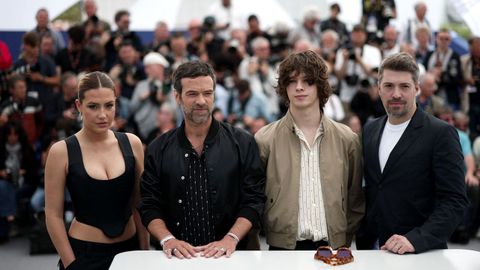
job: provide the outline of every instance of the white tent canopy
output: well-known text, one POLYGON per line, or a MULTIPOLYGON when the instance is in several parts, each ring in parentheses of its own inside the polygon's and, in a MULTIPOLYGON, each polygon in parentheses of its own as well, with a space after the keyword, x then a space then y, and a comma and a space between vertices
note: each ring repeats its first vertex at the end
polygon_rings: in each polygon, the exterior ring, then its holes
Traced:
MULTIPOLYGON (((132 14, 132 20, 131 29, 138 30, 152 31, 159 20, 167 21, 171 29, 185 30, 189 20, 196 18, 201 19, 207 15, 210 5, 221 0, 176 0, 172 1, 164 0, 96 0, 99 8, 98 13, 101 18, 111 23, 114 28, 113 19, 115 12, 121 9, 129 10, 132 14)), ((327 18, 329 14, 328 5, 334 2, 339 3, 342 8, 340 19, 351 25, 359 22, 361 14, 361 1, 344 0, 231 0, 234 7, 237 11, 234 17, 241 18, 246 24, 246 17, 251 14, 259 16, 262 27, 265 28, 273 24, 277 21, 284 21, 290 26, 301 21, 301 10, 308 5, 315 5, 320 8, 321 19, 327 18)), ((2 2, 3 6, 0 10, 0 31, 23 31, 31 29, 35 26, 35 14, 39 8, 46 7, 52 19, 80 0, 14 0, 2 2)), ((480 35, 480 23, 477 15, 480 9, 480 0, 450 0, 475 35, 480 35)), ((445 22, 447 9, 446 4, 449 0, 423 0, 428 6, 427 17, 434 28, 438 29, 443 22, 445 22)), ((414 16, 413 5, 420 0, 404 0, 396 1, 398 18, 392 22, 401 30, 407 19, 414 16)))
POLYGON ((44 0, 40 1, 28 0, 14 0, 12 1, 2 1, 2 7, 0 10, 0 31, 23 31, 32 29, 36 26, 35 16, 37 11, 41 8, 46 8, 49 12, 49 17, 53 18, 65 11, 69 7, 79 0, 64 0, 60 1, 56 0, 44 0))
MULTIPOLYGON (((211 5, 215 4, 215 1, 169 1, 168 4, 162 1, 137 0, 130 8, 131 16, 131 28, 138 30, 152 30, 158 21, 165 21, 171 29, 186 30, 190 20, 195 19, 202 19, 206 16, 211 15, 209 12, 211 5)), ((243 0, 239 1, 232 1, 232 13, 233 27, 246 28, 247 24, 247 17, 252 14, 257 15, 263 28, 268 28, 278 22, 282 22, 291 27, 295 25, 294 20, 284 8, 275 0, 243 0)))

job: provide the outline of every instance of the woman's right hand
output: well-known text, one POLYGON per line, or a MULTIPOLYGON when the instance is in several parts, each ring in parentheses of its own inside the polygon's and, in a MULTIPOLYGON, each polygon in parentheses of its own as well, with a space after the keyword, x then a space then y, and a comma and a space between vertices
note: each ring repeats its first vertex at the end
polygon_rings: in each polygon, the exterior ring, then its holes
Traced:
POLYGON ((75 257, 74 259, 69 261, 68 263, 64 263, 62 262, 64 266, 64 269, 67 270, 71 270, 72 268, 72 267, 76 261, 75 257))

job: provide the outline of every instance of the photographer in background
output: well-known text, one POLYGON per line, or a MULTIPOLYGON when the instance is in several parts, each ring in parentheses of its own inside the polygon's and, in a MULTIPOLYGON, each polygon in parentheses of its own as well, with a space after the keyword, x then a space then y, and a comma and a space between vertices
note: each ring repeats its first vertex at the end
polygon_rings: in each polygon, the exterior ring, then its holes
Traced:
POLYGON ((217 33, 222 30, 217 27, 216 18, 212 16, 208 16, 204 18, 202 25, 201 32, 201 38, 205 52, 204 54, 199 54, 198 56, 200 60, 206 62, 206 61, 216 59, 222 50, 225 39, 217 33))
POLYGON ((118 53, 121 44, 128 41, 139 53, 143 52, 143 46, 139 37, 135 32, 129 30, 130 20, 130 13, 125 10, 119 10, 115 15, 115 22, 117 26, 117 30, 112 32, 110 39, 105 45, 106 61, 104 70, 110 70, 114 64, 118 61, 118 53))
POLYGON ((341 83, 340 92, 340 98, 342 102, 349 104, 357 91, 362 80, 366 80, 370 76, 374 75, 373 69, 379 67, 381 60, 381 53, 378 48, 365 44, 367 36, 364 27, 361 25, 355 25, 351 34, 351 44, 343 49, 338 50, 336 58, 335 69, 336 74, 341 83))
POLYGON ((44 8, 40 8, 37 12, 35 18, 35 19, 37 23, 36 27, 31 31, 35 33, 36 33, 39 38, 38 37, 39 41, 41 37, 45 35, 49 35, 53 37, 54 43, 54 54, 58 53, 57 52, 65 47, 65 42, 60 32, 57 31, 49 27, 49 21, 50 23, 48 10, 44 8))
POLYGON ((86 35, 86 39, 88 42, 92 42, 104 45, 108 41, 109 37, 110 27, 109 23, 105 21, 100 19, 97 15, 97 6, 94 0, 85 0, 83 8, 86 15, 87 15, 87 19, 82 23, 85 29, 86 35))
POLYGON ((0 244, 8 241, 11 227, 14 220, 24 220, 28 219, 27 215, 26 206, 37 185, 38 177, 37 171, 38 167, 35 159, 34 152, 20 123, 16 122, 9 122, 0 129, 0 244), (17 206, 21 208, 17 210, 17 206))
POLYGON ((321 32, 322 30, 322 37, 326 30, 331 30, 337 33, 338 37, 338 40, 339 44, 347 44, 349 41, 349 33, 344 22, 340 21, 338 17, 341 11, 340 5, 338 3, 334 3, 330 5, 330 17, 327 19, 321 22, 320 27, 321 32))
POLYGON ((78 97, 78 80, 76 74, 69 72, 62 73, 60 91, 54 94, 52 105, 44 109, 45 113, 45 130, 44 134, 51 134, 53 133, 61 139, 68 137, 79 131, 81 127, 81 118, 75 105, 75 101, 78 97))
POLYGON ((172 73, 178 66, 186 62, 194 60, 198 60, 198 57, 189 53, 187 49, 187 42, 185 38, 182 33, 177 33, 172 36, 170 40, 170 53, 166 56, 166 60, 168 61, 171 66, 172 73))
POLYGON ((83 26, 77 25, 69 28, 67 32, 68 34, 68 43, 67 47, 63 49, 58 52, 55 59, 57 66, 60 70, 61 74, 68 71, 74 72, 75 74, 79 74, 81 72, 88 72, 96 70, 101 67, 101 62, 96 61, 96 57, 94 55, 90 50, 85 47, 85 30, 83 26))
POLYGON ((156 127, 156 117, 161 105, 169 100, 174 104, 173 97, 171 93, 171 85, 164 85, 164 70, 169 67, 169 64, 165 58, 160 54, 156 52, 150 52, 145 56, 143 61, 148 78, 139 82, 136 87, 129 105, 130 110, 133 115, 133 119, 138 129, 138 133, 143 142, 156 127))
POLYGON ((382 43, 383 35, 384 28, 389 24, 390 19, 394 19, 397 18, 395 0, 362 0, 362 16, 361 20, 362 24, 365 28, 367 33, 367 39, 369 43, 380 44, 382 43))
POLYGON ((17 122, 22 125, 28 136, 29 142, 33 145, 42 133, 43 123, 43 112, 41 104, 37 98, 27 95, 27 84, 25 78, 21 75, 14 74, 9 80, 8 84, 10 92, 10 98, 3 101, 0 105, 0 127, 4 126, 7 122, 17 122))
POLYGON ((22 39, 22 52, 20 58, 13 64, 13 73, 24 75, 26 79, 28 95, 30 96, 37 97, 40 101, 43 107, 46 107, 50 105, 52 94, 53 96, 54 87, 58 86, 60 82, 60 75, 57 73, 55 64, 53 60, 47 56, 39 55, 39 39, 37 34, 33 32, 26 32, 22 39))
POLYGON ((438 90, 436 94, 442 97, 450 107, 452 107, 455 111, 460 109, 461 101, 462 72, 460 59, 459 55, 449 48, 452 38, 448 29, 442 28, 437 32, 436 39, 436 50, 428 53, 424 65, 428 72, 432 72, 436 78, 438 86, 438 90))
POLYGON ((263 37, 257 37, 250 43, 253 51, 253 56, 244 58, 240 64, 239 71, 239 78, 249 81, 252 92, 268 101, 266 103, 268 115, 267 118, 269 122, 277 119, 280 113, 278 96, 274 87, 276 84, 276 75, 274 67, 270 60, 270 45, 268 40, 263 37))
POLYGON ((248 16, 247 23, 248 21, 248 27, 246 41, 249 46, 247 48, 248 53, 251 54, 253 53, 251 47, 250 48, 251 41, 258 37, 263 37, 270 41, 271 43, 271 36, 266 32, 262 30, 260 26, 260 22, 258 18, 255 14, 253 14, 248 16))
POLYGON ((170 46, 171 40, 170 33, 168 25, 165 21, 159 21, 156 25, 154 31, 153 39, 151 43, 148 44, 145 48, 147 52, 157 52, 165 56, 169 54, 171 50, 171 44, 170 46))
POLYGON ((470 49, 470 53, 465 55, 461 57, 463 75, 463 79, 466 85, 464 90, 468 96, 468 112, 470 121, 469 122, 469 130, 472 139, 480 135, 480 36, 474 36, 469 41, 470 49))
POLYGON ((265 106, 263 105, 267 102, 263 98, 252 92, 248 80, 240 80, 236 85, 237 90, 238 90, 235 94, 233 102, 233 114, 228 117, 231 122, 231 124, 237 127, 241 127, 249 131, 253 134, 255 133, 251 131, 256 131, 260 128, 267 124, 267 121, 272 119, 267 119, 269 116, 265 106))
POLYGON ((146 78, 145 72, 142 64, 140 60, 139 52, 135 48, 132 43, 128 41, 123 41, 119 46, 118 57, 118 62, 113 66, 109 72, 109 75, 113 80, 118 79, 120 80, 121 88, 121 96, 130 99, 136 86, 137 82, 146 78))

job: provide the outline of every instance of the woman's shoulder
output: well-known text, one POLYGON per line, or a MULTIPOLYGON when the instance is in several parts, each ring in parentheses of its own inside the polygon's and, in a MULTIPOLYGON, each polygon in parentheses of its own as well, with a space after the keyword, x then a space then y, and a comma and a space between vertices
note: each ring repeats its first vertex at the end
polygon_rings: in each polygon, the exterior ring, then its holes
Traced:
POLYGON ((67 151, 67 145, 65 140, 61 140, 52 144, 52 145, 49 150, 49 155, 52 154, 59 154, 66 153, 67 151))
POLYGON ((57 162, 64 162, 66 161, 68 156, 67 145, 65 141, 66 140, 62 140, 54 143, 49 149, 47 159, 52 160, 57 164, 59 163, 57 162))
POLYGON ((128 132, 124 133, 128 139, 129 142, 132 148, 132 150, 138 154, 140 152, 138 151, 143 152, 143 144, 139 137, 137 135, 130 133, 126 133, 128 132))
POLYGON ((129 133, 125 132, 124 134, 126 135, 129 141, 132 146, 133 147, 137 146, 142 145, 142 143, 139 137, 136 135, 132 133, 129 133))

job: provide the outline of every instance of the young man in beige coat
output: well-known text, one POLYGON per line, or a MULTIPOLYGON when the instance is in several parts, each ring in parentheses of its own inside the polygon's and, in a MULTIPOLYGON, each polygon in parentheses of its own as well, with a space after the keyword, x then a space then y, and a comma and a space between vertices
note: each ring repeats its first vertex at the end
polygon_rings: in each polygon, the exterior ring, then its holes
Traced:
POLYGON ((266 191, 267 201, 265 205, 264 224, 270 250, 312 250, 322 245, 329 245, 333 247, 350 246, 354 234, 364 214, 364 199, 361 187, 362 171, 361 149, 358 136, 346 126, 335 122, 323 115, 323 109, 331 92, 328 82, 327 68, 322 59, 314 52, 310 50, 289 55, 279 66, 278 94, 289 104, 289 110, 284 117, 258 131, 255 137, 259 146, 261 158, 266 168, 266 191))

